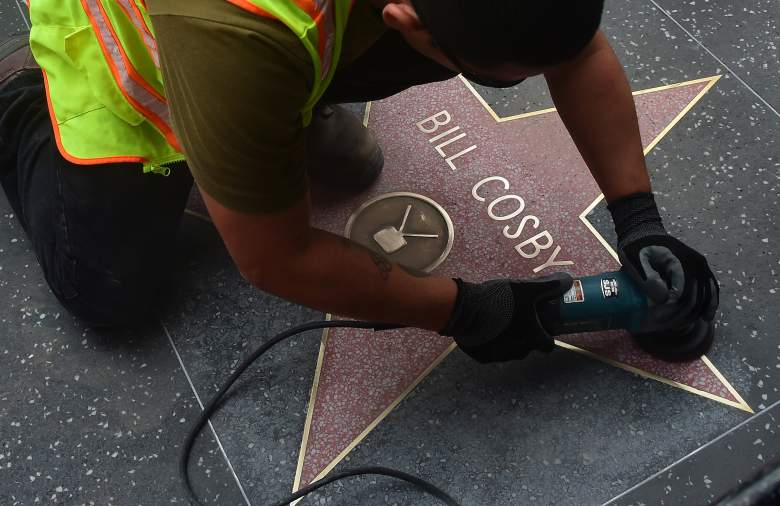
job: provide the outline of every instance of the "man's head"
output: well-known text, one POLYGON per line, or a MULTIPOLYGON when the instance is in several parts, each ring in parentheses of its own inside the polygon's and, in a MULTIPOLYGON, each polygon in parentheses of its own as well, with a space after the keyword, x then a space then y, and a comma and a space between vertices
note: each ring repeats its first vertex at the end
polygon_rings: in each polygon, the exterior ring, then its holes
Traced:
POLYGON ((429 57, 457 71, 480 77, 488 83, 517 80, 543 72, 545 68, 573 59, 592 39, 600 23, 604 0, 391 0, 384 3, 383 18, 389 27, 399 31, 414 48, 429 57))

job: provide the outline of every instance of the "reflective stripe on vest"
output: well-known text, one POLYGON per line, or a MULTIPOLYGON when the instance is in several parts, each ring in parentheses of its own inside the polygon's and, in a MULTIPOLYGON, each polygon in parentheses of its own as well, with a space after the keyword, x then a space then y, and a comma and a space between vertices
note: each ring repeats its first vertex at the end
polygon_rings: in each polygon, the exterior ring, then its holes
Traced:
POLYGON ((91 22, 108 64, 124 96, 133 107, 159 129, 174 149, 181 151, 180 146, 171 126, 170 111, 166 99, 144 80, 131 64, 102 5, 99 0, 81 0, 82 5, 91 22))
POLYGON ((318 27, 319 37, 319 51, 322 64, 321 79, 325 79, 330 71, 334 56, 335 28, 335 22, 332 3, 327 0, 318 0, 319 17, 314 18, 318 27))
POLYGON ((310 97, 301 112, 305 126, 310 122, 312 110, 322 96, 332 80, 341 52, 341 44, 347 21, 354 0, 226 0, 230 3, 255 14, 279 20, 286 24, 300 39, 312 58, 315 72, 313 89, 310 97))
MULTIPOLYGON (((165 165, 185 159, 172 128, 171 114, 165 95, 157 43, 144 0, 27 0, 31 21, 30 47, 43 72, 47 98, 53 128, 60 153, 72 163, 88 165, 122 162, 142 163, 145 171, 165 173, 165 165)), ((331 82, 338 66, 343 38, 353 0, 225 0, 246 10, 281 22, 294 32, 310 55, 315 73, 310 96, 300 111, 305 126, 310 122, 311 112, 331 82)))
POLYGON ((332 0, 299 0, 295 2, 306 14, 310 16, 315 23, 318 29, 318 41, 317 48, 321 63, 320 79, 323 80, 328 76, 333 59, 333 47, 335 39, 335 23, 332 0))
POLYGON ((131 0, 118 0, 118 3, 128 18, 132 21, 142 38, 149 52, 150 56, 154 62, 157 68, 160 68, 160 64, 156 40, 152 34, 136 4, 131 0))
MULTIPOLYGON (((336 36, 335 23, 332 0, 293 0, 295 4, 313 20, 318 29, 318 41, 317 48, 321 63, 319 80, 325 80, 329 72, 334 58, 333 49, 336 36)), ((250 0, 226 0, 243 9, 265 17, 276 18, 273 14, 255 4, 250 0)))

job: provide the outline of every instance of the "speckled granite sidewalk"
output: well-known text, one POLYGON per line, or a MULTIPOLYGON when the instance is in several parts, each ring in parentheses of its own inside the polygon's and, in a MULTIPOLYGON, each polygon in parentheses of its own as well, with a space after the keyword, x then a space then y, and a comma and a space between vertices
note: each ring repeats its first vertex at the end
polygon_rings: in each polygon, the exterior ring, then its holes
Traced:
MULTIPOLYGON (((647 359, 620 333, 563 338, 555 354, 497 366, 478 366, 439 337, 419 332, 307 334, 282 345, 250 371, 196 446, 192 468, 197 490, 210 504, 267 505, 317 476, 359 465, 379 464, 417 474, 439 485, 467 505, 518 504, 582 505, 707 504, 780 456, 780 341, 780 225, 776 214, 780 197, 780 66, 777 55, 779 7, 776 1, 608 0, 604 27, 625 67, 633 88, 654 185, 668 229, 707 255, 723 287, 716 345, 706 359, 676 367, 647 359)), ((276 332, 324 316, 259 292, 241 279, 194 195, 179 234, 176 291, 159 324, 141 331, 100 333, 74 322, 50 294, 25 237, 3 196, 0 202, 0 320, 0 504, 161 504, 186 502, 176 472, 180 446, 201 405, 246 354, 276 332)), ((559 265, 579 275, 615 268, 610 215, 561 125, 540 78, 508 90, 488 90, 457 80, 420 88, 378 103, 354 106, 378 135, 388 161, 382 179, 363 195, 348 198, 315 190, 315 224, 342 233, 351 215, 368 201, 399 191, 422 195, 440 206, 454 222, 451 251, 434 273, 472 278, 542 274, 559 265), (425 120, 447 110, 448 127, 427 133, 425 120), (534 222, 515 241, 502 234, 503 226, 534 222), (546 243, 530 261, 518 253, 546 243)), ((438 504, 405 485, 368 477, 333 486, 300 504, 438 504)), ((25 8, 13 0, 0 0, 0 37, 26 30, 25 8)), ((408 225, 417 233, 432 233, 412 214, 408 225)))

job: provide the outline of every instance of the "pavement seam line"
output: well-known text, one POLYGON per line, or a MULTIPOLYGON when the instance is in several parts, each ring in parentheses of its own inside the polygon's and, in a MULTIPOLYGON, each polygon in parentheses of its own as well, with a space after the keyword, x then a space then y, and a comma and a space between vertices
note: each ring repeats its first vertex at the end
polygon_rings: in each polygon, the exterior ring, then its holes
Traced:
POLYGON ((669 471, 669 470, 713 444, 730 435, 749 423, 762 416, 770 412, 775 408, 780 406, 780 399, 768 407, 752 416, 749 417, 712 440, 700 446, 691 452, 685 455, 674 462, 616 496, 601 505, 606 506, 622 498, 633 491, 655 479, 659 476, 669 471))
MULTIPOLYGON (((164 331, 182 370, 187 380, 201 410, 204 411, 204 406, 179 352, 166 325, 160 320, 158 321, 164 331)), ((212 423, 210 418, 208 424, 223 457, 236 483, 247 506, 252 506, 240 480, 230 460, 212 423)))
POLYGON ((720 64, 744 86, 752 93, 769 109, 777 116, 780 117, 780 112, 771 105, 754 89, 723 61, 697 38, 680 23, 670 12, 659 5, 656 0, 650 0, 651 3, 674 23, 692 40, 712 57, 720 64))
POLYGON ((30 23, 27 18, 19 0, 16 0, 16 3, 23 20, 28 29, 28 31, 31 27, 30 23))

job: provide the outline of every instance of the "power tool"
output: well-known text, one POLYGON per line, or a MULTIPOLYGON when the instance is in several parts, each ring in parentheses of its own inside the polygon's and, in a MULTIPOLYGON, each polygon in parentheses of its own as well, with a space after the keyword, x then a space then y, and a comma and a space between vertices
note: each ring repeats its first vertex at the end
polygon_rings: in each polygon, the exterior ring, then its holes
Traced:
POLYGON ((539 304, 537 311, 542 325, 553 336, 580 333, 622 329, 628 331, 640 348, 655 357, 672 362, 690 361, 699 358, 709 350, 714 340, 714 322, 701 319, 680 328, 660 329, 658 323, 649 322, 649 309, 653 304, 627 272, 616 271, 575 279, 572 288, 560 298, 539 304))

